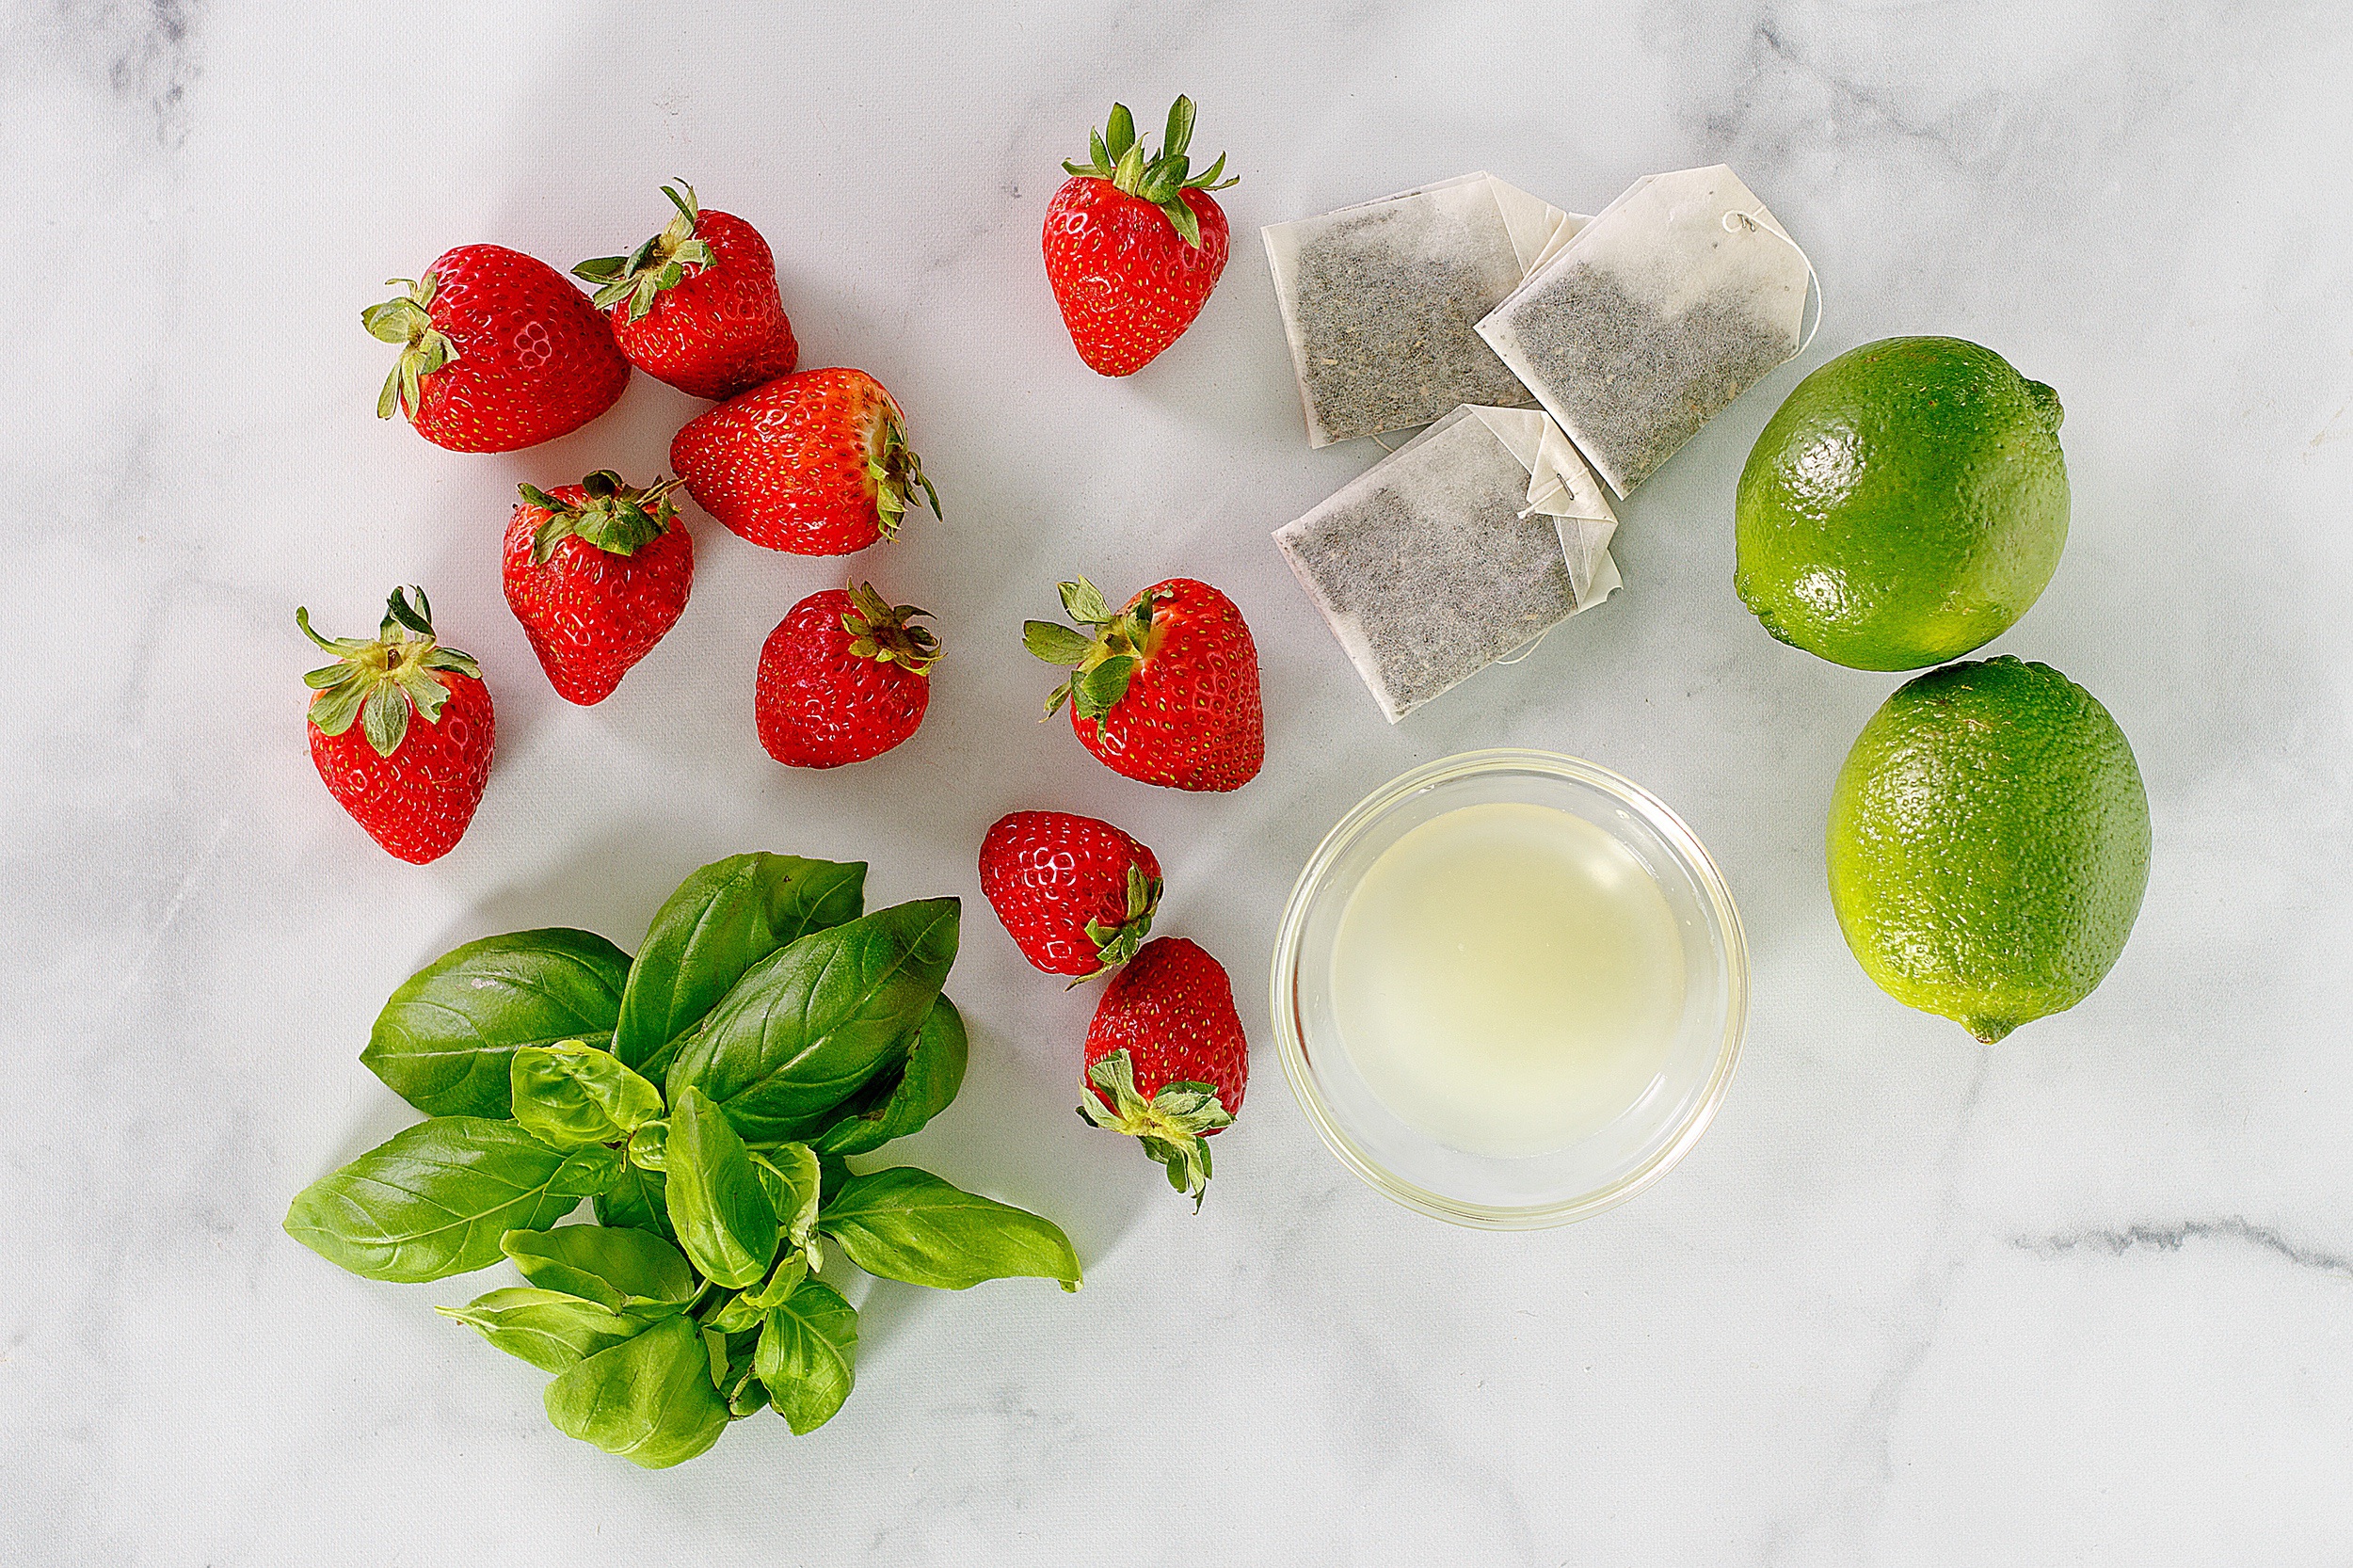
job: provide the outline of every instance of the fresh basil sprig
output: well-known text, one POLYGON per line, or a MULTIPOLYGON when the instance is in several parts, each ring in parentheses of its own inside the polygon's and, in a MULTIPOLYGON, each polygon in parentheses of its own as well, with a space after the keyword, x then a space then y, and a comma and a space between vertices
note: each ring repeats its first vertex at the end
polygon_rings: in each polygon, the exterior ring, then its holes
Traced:
POLYGON ((781 1235, 775 1206, 747 1148, 716 1103, 696 1088, 684 1089, 670 1115, 664 1153, 667 1203, 673 1228, 688 1257, 706 1278, 723 1287, 739 1288, 756 1283, 767 1274, 781 1235))
POLYGON ((373 1278, 425 1282, 510 1258, 527 1282, 440 1311, 552 1374, 546 1410, 558 1429, 650 1468, 703 1453, 730 1421, 772 1406, 794 1433, 829 1420, 853 1388, 857 1309, 815 1271, 840 1256, 883 1277, 958 1290, 983 1280, 1033 1274, 1077 1288, 1080 1268, 1066 1237, 1051 1223, 904 1166, 858 1176, 843 1161, 920 1128, 953 1100, 968 1064, 965 1025, 940 989, 957 951, 958 901, 929 900, 862 913, 864 866, 756 853, 702 867, 664 903, 634 961, 600 936, 562 928, 469 942, 428 966, 393 993, 361 1055, 368 1067, 429 1117, 298 1193, 286 1230, 340 1266, 373 1278), (561 1224, 585 1196, 594 1198, 595 1224, 561 1224))
POLYGON ((837 1119, 811 1143, 822 1153, 844 1156, 870 1152, 897 1138, 914 1133, 952 1102, 961 1087, 968 1063, 968 1047, 964 1024, 954 1005, 943 995, 935 1000, 898 1067, 876 1077, 866 1089, 835 1112, 837 1119))
POLYGON ((288 1233, 350 1272, 376 1279, 419 1283, 485 1267, 500 1258, 502 1239, 508 1230, 547 1228, 577 1208, 581 1198, 609 1186, 622 1168, 618 1151, 600 1145, 565 1151, 544 1143, 511 1121, 445 1115, 413 1126, 296 1195, 284 1224, 288 1233))
POLYGON ((1061 1229, 1033 1214, 968 1192, 914 1167, 897 1167, 852 1178, 828 1199, 819 1218, 819 1227, 869 1273, 940 1288, 962 1289, 985 1280, 1021 1276, 1055 1278, 1066 1291, 1079 1288, 1080 1262, 1061 1229))
POLYGON ((510 1065, 512 1118, 544 1141, 563 1147, 619 1142, 664 1112, 662 1091, 607 1051, 572 1039, 545 1047, 521 1047, 515 1051, 510 1065))
POLYGON ((510 933, 465 944, 438 959, 392 992, 360 1059, 390 1088, 424 1114, 505 1117, 509 1112, 510 1060, 517 1048, 575 1039, 595 1047, 609 1045, 619 1011, 631 957, 601 936, 568 928, 510 933))
POLYGON ((561 1372, 587 1357, 634 1337, 650 1324, 648 1318, 623 1313, 554 1289, 536 1288, 510 1288, 488 1292, 463 1307, 436 1306, 438 1313, 475 1328, 492 1344, 547 1371, 561 1372))
POLYGON ((681 1048, 667 1074, 667 1095, 675 1106, 683 1089, 697 1088, 717 1101, 751 1143, 800 1139, 824 1128, 829 1115, 898 1061, 934 1003, 957 952, 958 900, 937 899, 896 905, 799 939, 748 968, 681 1048))
POLYGON ((860 916, 865 865, 758 853, 731 856, 700 869, 682 883, 656 914, 622 995, 612 1048, 621 1062, 657 1078, 680 1043, 753 965, 808 933, 839 926, 860 916))

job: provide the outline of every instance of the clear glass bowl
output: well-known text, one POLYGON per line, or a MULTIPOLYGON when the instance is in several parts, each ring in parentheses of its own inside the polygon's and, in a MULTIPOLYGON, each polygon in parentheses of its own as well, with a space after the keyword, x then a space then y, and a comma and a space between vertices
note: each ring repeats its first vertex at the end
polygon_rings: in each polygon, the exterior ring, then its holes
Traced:
POLYGON ((1533 750, 1496 749, 1457 755, 1407 772, 1373 792, 1340 819, 1307 862, 1286 906, 1272 962, 1273 1016, 1285 1072, 1301 1104, 1332 1151, 1366 1182, 1410 1208, 1462 1224, 1500 1229, 1543 1227, 1579 1219, 1623 1202, 1661 1177, 1703 1134, 1726 1091, 1739 1052, 1747 1006, 1747 954, 1737 911, 1719 869, 1688 826, 1650 792, 1608 769, 1567 756, 1533 750), (1366 1085, 1338 1037, 1331 991, 1333 942, 1357 882, 1381 854, 1406 833, 1444 812, 1490 802, 1531 803, 1570 811, 1607 831, 1649 872, 1673 918, 1684 945, 1686 985, 1683 1016, 1660 1071, 1636 1103, 1599 1129, 1561 1149, 1518 1159, 1477 1154, 1449 1146, 1395 1115, 1366 1085))

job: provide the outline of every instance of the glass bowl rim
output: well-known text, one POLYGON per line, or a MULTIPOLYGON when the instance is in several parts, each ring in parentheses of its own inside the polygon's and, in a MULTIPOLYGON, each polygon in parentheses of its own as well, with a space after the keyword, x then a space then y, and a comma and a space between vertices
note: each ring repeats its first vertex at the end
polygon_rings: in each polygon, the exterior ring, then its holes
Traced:
POLYGON ((1299 1104, 1328 1149, 1361 1180, 1398 1203, 1432 1217, 1476 1228, 1513 1230, 1545 1228, 1589 1217, 1623 1203, 1651 1186, 1681 1160, 1710 1125, 1727 1091, 1744 1043, 1750 961, 1737 904, 1719 867, 1696 835, 1665 802, 1621 774, 1579 758, 1535 748, 1498 747, 1459 753, 1408 769, 1369 792, 1334 824, 1306 861, 1286 903, 1270 965, 1271 1010, 1284 1072, 1299 1104), (1506 771, 1542 773, 1591 787, 1636 811, 1686 863, 1705 903, 1725 967, 1724 1030, 1709 1077, 1698 1100, 1671 1136, 1634 1170, 1593 1191, 1557 1202, 1524 1206, 1492 1206, 1449 1197, 1398 1176, 1367 1154, 1337 1122, 1316 1087, 1291 998, 1307 914, 1333 863, 1366 831, 1392 809, 1432 787, 1506 771))

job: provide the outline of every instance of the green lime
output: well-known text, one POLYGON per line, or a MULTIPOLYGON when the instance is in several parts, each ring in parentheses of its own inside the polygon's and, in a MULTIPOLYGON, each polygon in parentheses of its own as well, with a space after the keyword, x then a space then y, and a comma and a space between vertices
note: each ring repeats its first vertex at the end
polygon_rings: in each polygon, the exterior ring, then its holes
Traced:
POLYGON ((2131 745, 2103 704, 2055 669, 2008 657, 1951 665, 1912 680, 1890 696, 1861 731, 1834 785, 1825 841, 1832 903, 1849 946, 1868 976, 1899 1002, 1957 1020, 1988 1044, 2024 1023, 2073 1007, 2094 989, 2121 954, 2140 905, 2148 876, 2151 828, 2146 795, 2131 745))
POLYGON ((1774 637, 1845 666, 1877 670, 1918 669, 1974 650, 2008 629, 2034 603, 2057 567, 2068 531, 2069 491, 2058 433, 2063 409, 2051 387, 2023 378, 1999 354, 1971 343, 1945 337, 1910 337, 1870 343, 1822 364, 1797 386, 1758 436, 1737 489, 1736 588, 1774 637))

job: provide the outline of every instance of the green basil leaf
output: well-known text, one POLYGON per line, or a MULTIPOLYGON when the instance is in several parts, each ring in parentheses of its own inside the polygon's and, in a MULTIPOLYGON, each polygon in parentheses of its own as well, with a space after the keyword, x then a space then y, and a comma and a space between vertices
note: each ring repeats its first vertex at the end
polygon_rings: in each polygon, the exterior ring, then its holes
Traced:
POLYGON ((728 1421, 728 1406, 714 1384, 699 1328, 690 1318, 680 1316, 660 1320, 633 1337, 590 1356, 559 1374, 546 1389, 545 1403, 550 1419, 558 1430, 648 1468, 662 1468, 696 1457, 713 1445, 728 1421))
POLYGON ((666 1169, 666 1151, 668 1122, 666 1118, 656 1118, 644 1123, 631 1133, 626 1147, 626 1156, 632 1164, 646 1170, 658 1173, 666 1169))
POLYGON ((693 1301, 701 1287, 680 1251, 661 1237, 642 1229, 596 1225, 567 1225, 545 1231, 513 1230, 502 1238, 502 1249, 533 1285, 594 1301, 616 1311, 652 1306, 682 1307, 693 1301))
POLYGON ((623 993, 612 1048, 624 1064, 641 1068, 670 1043, 691 1032, 751 966, 808 933, 856 920, 862 909, 863 863, 840 863, 760 853, 731 856, 698 869, 675 890, 654 918, 623 993))
POLYGON ((940 898, 901 904, 801 938, 749 969, 682 1048, 667 1075, 672 1104, 684 1087, 696 1087, 717 1101, 747 1140, 764 1144, 805 1137, 827 1125, 830 1113, 891 1064, 903 1043, 928 1013, 957 951, 958 901, 940 898))
POLYGON ((560 1372, 610 1347, 632 1337, 648 1326, 648 1319, 616 1312, 595 1302, 552 1289, 513 1288, 488 1292, 463 1307, 437 1306, 436 1312, 474 1328, 494 1346, 550 1372, 560 1372))
POLYGON ((775 1406, 795 1434, 804 1434, 825 1423, 840 1408, 853 1388, 858 1323, 856 1311, 839 1292, 819 1280, 805 1281, 789 1300, 770 1312, 760 1338, 754 1366, 775 1406))
POLYGON ((739 1288, 763 1279, 776 1252, 780 1232, 775 1208, 747 1148, 716 1104, 699 1090, 689 1087, 673 1103, 666 1144, 666 1201, 676 1236, 696 1268, 711 1281, 739 1288))
POLYGON ((724 1392, 728 1385, 728 1353, 727 1334, 705 1323, 701 1328, 700 1335, 705 1348, 707 1370, 714 1389, 724 1392))
POLYGON ((509 1115, 510 1057, 518 1048, 574 1039, 600 1047, 611 1039, 630 963, 628 955, 600 936, 579 930, 547 929, 489 937, 456 948, 420 971, 392 993, 360 1058, 392 1090, 426 1115, 509 1115))
POLYGON ((760 1333, 757 1326, 749 1331, 729 1333, 728 1340, 729 1361, 726 1378, 721 1386, 730 1416, 738 1418, 754 1414, 770 1403, 768 1392, 757 1374, 756 1354, 760 1333))
POLYGON ((847 1112, 812 1142, 824 1154, 846 1155, 871 1152, 890 1141, 916 1132, 954 1099, 965 1076, 969 1052, 965 1027, 954 1005, 943 995, 936 1000, 920 1026, 900 1071, 880 1077, 843 1109, 847 1112))
POLYGON ((545 1047, 528 1046, 516 1048, 509 1066, 513 1118, 544 1141, 563 1146, 614 1143, 664 1112, 661 1089, 623 1064, 608 1051, 574 1040, 545 1047))
POLYGON ((796 1250, 780 1262, 767 1280, 755 1289, 744 1292, 744 1299, 748 1308, 760 1316, 789 1300, 809 1275, 811 1264, 807 1251, 796 1250))
POLYGON ((675 1240, 668 1215, 664 1177, 661 1172, 643 1169, 632 1164, 626 1167, 614 1185, 595 1197, 594 1211, 599 1224, 605 1226, 635 1228, 675 1240))
POLYGON ((426 1281, 484 1267, 501 1257, 500 1240, 509 1229, 546 1229, 576 1208, 581 1198, 610 1187, 622 1169, 617 1151, 599 1146, 566 1151, 545 1144, 513 1123, 471 1116, 447 1116, 415 1125, 296 1195, 283 1225, 289 1234, 340 1266, 367 1277, 403 1282, 426 1281))
POLYGON ((807 1248, 816 1235, 816 1222, 821 1201, 822 1174, 816 1154, 805 1144, 790 1144, 753 1156, 790 1246, 807 1248))
MULTIPOLYGON (((719 1304, 721 1308, 703 1319, 703 1323, 728 1335, 738 1335, 760 1326, 767 1319, 767 1311, 776 1302, 766 1302, 771 1288, 763 1283, 747 1290, 738 1290, 719 1304)), ((787 1253, 770 1278, 785 1278, 784 1295, 790 1295, 810 1271, 808 1253, 787 1253)))
POLYGON ((1057 1279, 1065 1290, 1078 1289, 1081 1276, 1078 1257, 1062 1229, 1039 1216, 961 1190, 920 1169, 897 1167, 850 1178, 824 1205, 819 1224, 862 1270, 881 1276, 936 1288, 960 1289, 988 1279, 1025 1276, 1057 1279))

